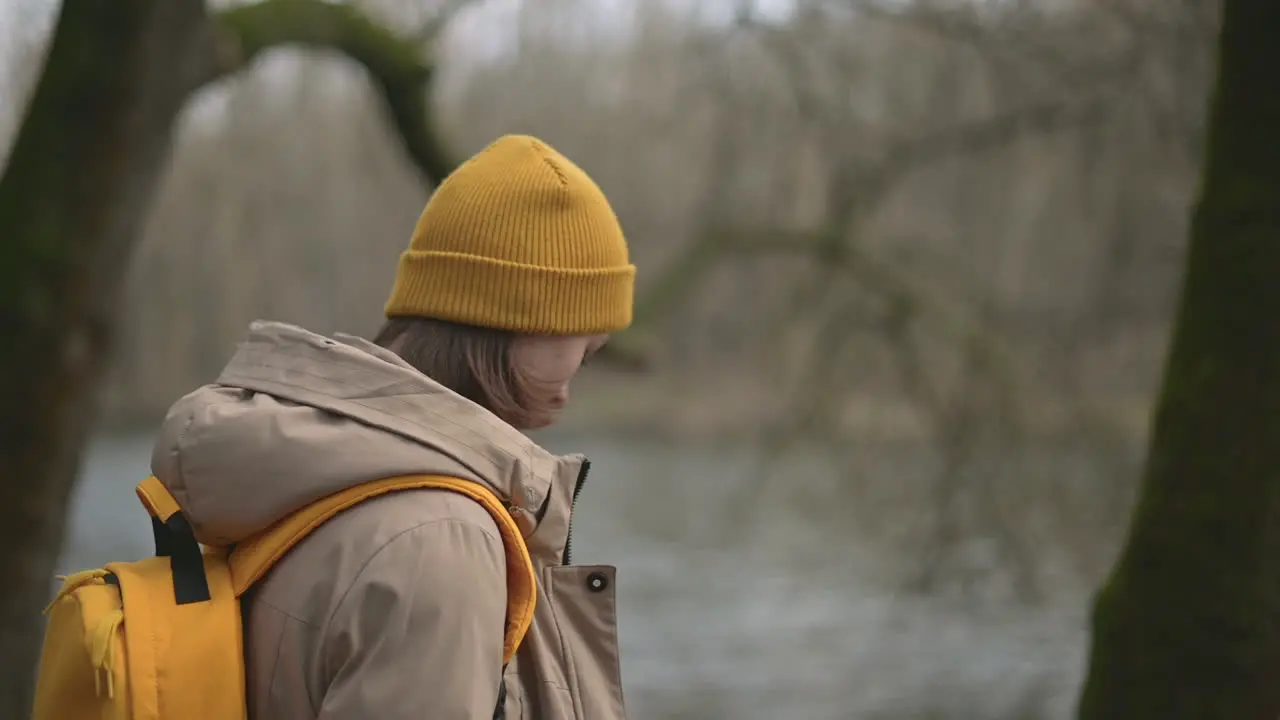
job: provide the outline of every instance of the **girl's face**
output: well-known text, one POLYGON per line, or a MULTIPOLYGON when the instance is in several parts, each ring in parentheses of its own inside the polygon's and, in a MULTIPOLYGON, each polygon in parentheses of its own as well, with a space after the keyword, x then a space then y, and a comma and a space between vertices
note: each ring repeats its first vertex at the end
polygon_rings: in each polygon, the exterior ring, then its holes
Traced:
POLYGON ((515 339, 511 349, 511 361, 515 372, 525 390, 524 403, 528 405, 528 430, 549 426, 568 402, 570 384, 584 363, 607 342, 609 335, 569 336, 537 336, 525 335, 515 339))

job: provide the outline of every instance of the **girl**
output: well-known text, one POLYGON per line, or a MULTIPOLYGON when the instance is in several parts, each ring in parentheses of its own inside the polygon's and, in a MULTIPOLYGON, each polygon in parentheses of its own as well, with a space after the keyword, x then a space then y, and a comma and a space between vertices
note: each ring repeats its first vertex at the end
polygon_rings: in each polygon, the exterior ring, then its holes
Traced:
POLYGON ((503 667, 509 563, 495 516, 466 495, 439 489, 404 490, 364 501, 308 534, 245 598, 245 645, 250 717, 280 719, 618 719, 623 718, 612 567, 571 566, 570 524, 573 501, 587 477, 588 462, 580 456, 555 457, 520 432, 551 423, 568 400, 570 383, 585 360, 631 320, 634 274, 621 228, 604 195, 584 171, 535 138, 507 135, 462 165, 438 187, 418 222, 385 307, 387 321, 373 342, 347 336, 325 337, 281 323, 258 322, 216 382, 181 399, 170 411, 153 455, 153 471, 179 501, 201 542, 226 546, 253 536, 303 506, 358 484, 399 475, 442 475, 482 485, 499 498, 522 535, 537 578, 537 605, 514 661, 503 667))

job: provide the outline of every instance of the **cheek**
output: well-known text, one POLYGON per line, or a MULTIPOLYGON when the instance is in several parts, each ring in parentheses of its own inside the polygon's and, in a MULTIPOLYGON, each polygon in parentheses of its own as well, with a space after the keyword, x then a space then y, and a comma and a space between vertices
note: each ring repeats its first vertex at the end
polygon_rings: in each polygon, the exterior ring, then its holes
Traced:
POLYGON ((527 393, 526 402, 530 411, 539 418, 536 425, 543 426, 551 424, 555 415, 568 404, 570 393, 570 383, 576 369, 558 368, 559 372, 552 372, 552 368, 543 367, 540 374, 527 376, 525 388, 527 393))
POLYGON ((517 346, 514 356, 519 372, 523 378, 529 409, 535 413, 556 412, 567 404, 570 393, 570 385, 580 368, 583 357, 587 349, 587 341, 579 338, 554 340, 550 341, 539 338, 526 341, 517 346))
POLYGON ((515 354, 514 360, 525 377, 548 388, 558 388, 568 385, 575 376, 581 364, 584 353, 583 349, 570 344, 556 345, 549 344, 537 345, 530 344, 515 354))
POLYGON ((557 416, 567 405, 569 397, 569 385, 568 381, 558 382, 538 382, 531 379, 525 383, 526 396, 524 403, 528 415, 525 419, 527 429, 540 429, 554 424, 557 416))
POLYGON ((575 372, 571 370, 559 372, 546 372, 536 375, 529 375, 528 389, 534 396, 533 400, 557 408, 562 406, 568 401, 570 384, 575 372))

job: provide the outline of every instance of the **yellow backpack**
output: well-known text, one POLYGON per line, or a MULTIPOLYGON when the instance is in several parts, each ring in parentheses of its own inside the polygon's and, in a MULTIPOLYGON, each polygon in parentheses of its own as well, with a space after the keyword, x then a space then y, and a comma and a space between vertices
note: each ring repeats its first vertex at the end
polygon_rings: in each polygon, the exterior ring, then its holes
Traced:
POLYGON ((536 577, 522 535, 500 500, 483 486, 455 478, 436 476, 405 476, 366 483, 323 499, 291 515, 259 535, 230 549, 199 546, 176 500, 154 476, 137 485, 137 495, 152 517, 157 556, 134 562, 119 562, 69 576, 47 611, 48 619, 35 693, 33 720, 245 720, 247 713, 240 597, 303 537, 342 510, 382 493, 415 488, 439 488, 461 493, 482 504, 495 519, 503 537, 508 567, 508 610, 504 641, 504 663, 510 660, 531 624, 536 597, 536 577))

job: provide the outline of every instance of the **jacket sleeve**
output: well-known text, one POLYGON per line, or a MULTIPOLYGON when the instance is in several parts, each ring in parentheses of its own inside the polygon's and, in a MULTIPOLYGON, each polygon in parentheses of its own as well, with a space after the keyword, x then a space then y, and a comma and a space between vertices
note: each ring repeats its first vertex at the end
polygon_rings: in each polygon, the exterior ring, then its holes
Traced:
POLYGON ((402 533, 379 550, 360 573, 330 620, 324 639, 325 675, 329 680, 317 720, 353 720, 359 717, 384 720, 492 720, 501 682, 506 601, 505 557, 501 540, 482 526, 451 518, 432 522, 402 533))

